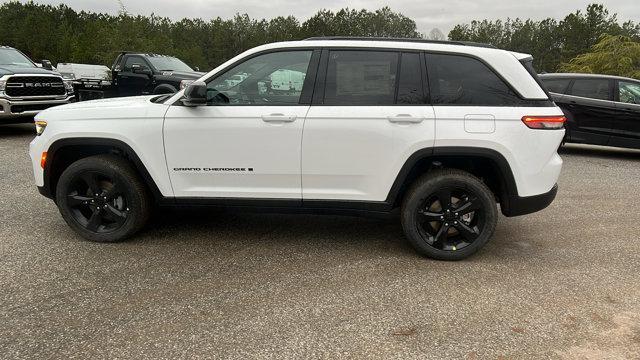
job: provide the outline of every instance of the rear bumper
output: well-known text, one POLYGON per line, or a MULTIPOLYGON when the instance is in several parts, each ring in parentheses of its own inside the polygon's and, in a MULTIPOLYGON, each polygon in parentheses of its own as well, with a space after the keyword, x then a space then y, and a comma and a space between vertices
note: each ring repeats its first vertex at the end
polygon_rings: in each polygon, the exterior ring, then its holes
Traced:
POLYGON ((52 99, 32 100, 0 98, 0 122, 7 122, 10 120, 34 116, 39 112, 50 107, 70 103, 74 98, 73 94, 62 98, 52 99))
POLYGON ((511 217, 528 214, 542 210, 549 206, 553 201, 557 194, 558 186, 556 183, 549 192, 538 195, 526 197, 514 196, 509 196, 508 201, 501 201, 501 208, 502 212, 506 217, 511 217))

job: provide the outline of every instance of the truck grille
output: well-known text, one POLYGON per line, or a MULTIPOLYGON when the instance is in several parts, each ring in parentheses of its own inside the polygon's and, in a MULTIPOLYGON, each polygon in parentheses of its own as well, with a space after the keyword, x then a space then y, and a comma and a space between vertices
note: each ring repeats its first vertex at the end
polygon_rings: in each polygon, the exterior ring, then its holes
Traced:
POLYGON ((66 92, 63 81, 60 77, 36 76, 12 76, 7 81, 5 93, 9 96, 14 97, 47 96, 56 96, 65 95, 66 92))

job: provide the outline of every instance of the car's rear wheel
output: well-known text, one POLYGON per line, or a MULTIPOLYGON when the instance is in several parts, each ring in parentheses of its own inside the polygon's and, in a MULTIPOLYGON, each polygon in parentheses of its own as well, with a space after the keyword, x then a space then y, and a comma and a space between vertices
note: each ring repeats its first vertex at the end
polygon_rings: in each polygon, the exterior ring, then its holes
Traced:
POLYGON ((413 185, 406 195, 402 207, 402 226, 409 241, 418 252, 429 257, 442 260, 458 260, 463 259, 475 253, 487 243, 493 234, 497 220, 497 208, 495 199, 492 192, 481 180, 466 172, 458 170, 436 170, 418 179, 413 185))
POLYGON ((62 216, 69 226, 86 239, 99 242, 114 242, 123 240, 131 236, 141 229, 149 218, 151 206, 150 199, 146 188, 129 162, 121 157, 113 155, 98 155, 81 159, 70 165, 62 174, 58 182, 56 190, 56 202, 62 216))

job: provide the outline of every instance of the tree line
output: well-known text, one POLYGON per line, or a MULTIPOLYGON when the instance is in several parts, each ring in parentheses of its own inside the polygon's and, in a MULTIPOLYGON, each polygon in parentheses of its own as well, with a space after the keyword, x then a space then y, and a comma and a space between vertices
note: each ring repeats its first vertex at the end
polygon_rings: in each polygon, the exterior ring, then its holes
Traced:
MULTIPOLYGON (((386 7, 374 11, 346 9, 337 11, 321 10, 303 22, 292 16, 281 16, 271 19, 254 19, 245 14, 238 14, 230 19, 215 17, 209 20, 199 18, 174 21, 153 14, 149 16, 133 16, 125 12, 114 15, 74 10, 66 5, 56 6, 14 1, 0 5, 0 44, 16 47, 34 59, 50 59, 53 63, 70 62, 101 64, 109 66, 119 51, 126 50, 157 53, 177 56, 192 66, 208 70, 243 51, 258 45, 275 41, 296 40, 316 36, 366 36, 420 38, 425 36, 418 32, 415 21, 386 7)), ((448 39, 488 43, 504 49, 533 54, 537 71, 553 72, 563 70, 592 72, 603 68, 610 73, 637 71, 640 66, 640 57, 635 57, 640 41, 640 24, 630 21, 622 23, 602 5, 590 4, 585 11, 578 10, 561 19, 527 20, 516 19, 498 20, 475 20, 470 23, 455 26, 448 35, 448 39), (624 67, 602 63, 619 61, 615 46, 624 47, 631 58, 623 58, 624 67), (610 36, 604 45, 596 46, 606 35, 610 36), (609 49, 606 55, 600 52, 609 49)), ((444 37, 433 30, 427 37, 444 37)))
POLYGON ((413 20, 386 7, 374 11, 343 9, 336 12, 322 10, 302 23, 293 16, 282 16, 271 19, 253 19, 245 14, 238 14, 231 19, 214 18, 208 21, 199 18, 176 21, 154 15, 148 16, 132 16, 126 13, 112 15, 82 11, 78 12, 65 5, 52 6, 29 2, 24 4, 14 1, 0 5, 0 43, 18 48, 34 59, 48 59, 54 62, 72 62, 111 65, 118 52, 125 50, 156 53, 177 56, 192 66, 208 70, 243 51, 259 45, 271 42, 302 39, 315 36, 341 35, 350 36, 401 37, 420 38, 413 20))
MULTIPOLYGON (((512 19, 491 21, 487 20, 476 20, 468 24, 461 24, 454 27, 449 34, 449 40, 460 40, 487 43, 509 50, 532 54, 534 58, 534 66, 540 72, 550 72, 575 69, 569 65, 572 60, 580 55, 600 50, 592 48, 607 35, 616 37, 623 42, 640 42, 640 24, 630 21, 621 24, 618 20, 616 14, 612 14, 601 4, 592 4, 587 6, 586 11, 577 10, 560 20, 549 18, 538 21, 530 20, 512 19)), ((635 64, 640 67, 640 58, 635 58, 635 64)), ((583 72, 588 68, 582 67, 583 72)))

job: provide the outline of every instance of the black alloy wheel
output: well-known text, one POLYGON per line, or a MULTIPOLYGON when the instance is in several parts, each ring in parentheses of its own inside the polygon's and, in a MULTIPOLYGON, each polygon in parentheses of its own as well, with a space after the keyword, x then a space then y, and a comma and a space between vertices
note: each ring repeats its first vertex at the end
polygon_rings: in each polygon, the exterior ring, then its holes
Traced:
POLYGON ((478 238, 484 228, 485 222, 481 204, 477 197, 465 189, 445 187, 427 197, 418 210, 418 219, 417 224, 419 232, 429 245, 439 250, 450 251, 458 251, 468 246, 478 238))
POLYGON ((88 240, 99 242, 115 242, 123 240, 133 235, 145 225, 150 216, 152 206, 151 197, 146 186, 142 181, 132 163, 123 157, 111 154, 86 157, 73 163, 64 170, 59 179, 56 188, 56 202, 62 216, 69 226, 79 234, 88 240))
POLYGON ((94 171, 80 173, 72 182, 73 185, 67 190, 67 205, 73 217, 78 223, 89 231, 99 233, 111 232, 117 230, 123 226, 126 221, 129 210, 128 205, 128 200, 119 183, 105 174, 94 171))
POLYGON ((461 260, 475 253, 489 241, 495 229, 498 215, 495 195, 481 179, 465 171, 456 169, 436 169, 425 174, 415 181, 405 195, 401 210, 402 227, 407 238, 416 251, 431 258, 443 260, 461 260))

